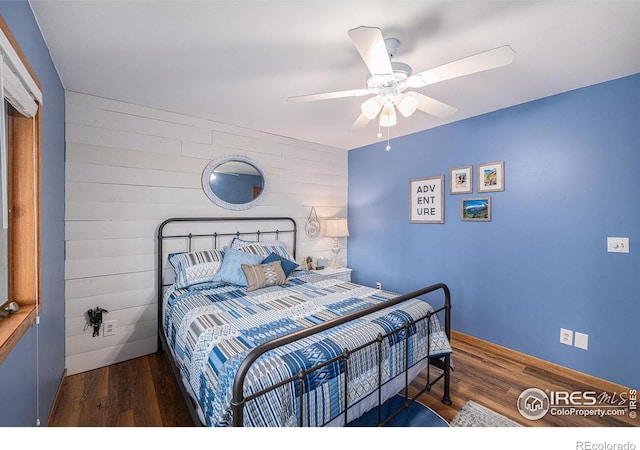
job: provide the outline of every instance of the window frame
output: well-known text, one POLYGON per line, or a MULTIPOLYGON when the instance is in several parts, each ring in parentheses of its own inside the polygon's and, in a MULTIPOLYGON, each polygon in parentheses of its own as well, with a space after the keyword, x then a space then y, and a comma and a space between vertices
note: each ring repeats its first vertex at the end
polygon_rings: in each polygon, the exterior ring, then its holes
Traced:
MULTIPOLYGON (((6 132, 8 136, 8 197, 9 219, 8 253, 9 279, 9 300, 17 303, 21 310, 0 320, 0 365, 2 363, 37 319, 42 309, 41 300, 41 225, 40 221, 41 205, 42 104, 38 104, 38 110, 35 116, 31 118, 23 116, 9 104, 8 125, 6 132)), ((5 21, 0 14, 0 28, 37 86, 42 91, 41 85, 5 21)))

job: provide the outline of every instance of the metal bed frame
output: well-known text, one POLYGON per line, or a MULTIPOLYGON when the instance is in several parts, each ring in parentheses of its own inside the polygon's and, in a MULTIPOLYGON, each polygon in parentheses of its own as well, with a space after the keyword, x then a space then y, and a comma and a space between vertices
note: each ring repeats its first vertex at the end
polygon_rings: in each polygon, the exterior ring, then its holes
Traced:
MULTIPOLYGON (((427 321, 429 347, 431 317, 441 312, 445 314, 444 327, 446 335, 450 340, 451 330, 450 318, 451 302, 449 287, 443 283, 436 283, 367 308, 263 343, 252 349, 241 364, 234 379, 231 406, 233 414, 233 426, 243 427, 243 410, 247 402, 289 383, 298 381, 300 393, 300 415, 298 419, 298 426, 304 426, 303 407, 304 395, 304 380, 307 375, 331 364, 343 364, 345 381, 344 416, 344 424, 348 424, 348 413, 350 406, 347 401, 348 389, 348 362, 350 355, 370 345, 378 345, 378 404, 377 408, 378 426, 383 426, 404 410, 423 393, 429 391, 440 379, 444 382, 442 403, 451 405, 450 388, 451 354, 433 357, 428 355, 408 368, 409 336, 409 329, 422 320, 427 321), (437 291, 442 291, 444 298, 443 305, 428 314, 389 333, 377 335, 377 339, 352 350, 345 349, 341 355, 305 370, 301 369, 296 375, 260 391, 245 397, 243 388, 246 375, 254 362, 262 355, 272 350, 386 308, 437 291), (400 334, 400 338, 405 340, 404 395, 407 399, 400 408, 382 419, 382 341, 396 334, 400 334), (426 381, 424 387, 416 394, 409 396, 409 369, 428 358, 426 366, 426 381), (442 372, 431 381, 431 366, 439 368, 442 372)), ((287 217, 200 217, 190 218, 169 218, 161 223, 158 230, 157 269, 158 331, 158 354, 169 348, 163 328, 162 312, 163 294, 164 288, 172 284, 165 282, 164 269, 166 258, 163 252, 163 245, 167 239, 181 239, 187 241, 186 251, 192 251, 192 242, 194 238, 212 238, 212 248, 218 248, 222 239, 242 238, 252 236, 259 242, 262 236, 271 235, 277 240, 283 235, 288 234, 292 235, 292 255, 296 258, 297 234, 297 226, 294 219, 287 217), (165 227, 170 224, 182 223, 212 223, 225 224, 241 223, 274 222, 291 224, 285 229, 272 229, 262 230, 213 232, 193 234, 189 233, 165 234, 165 227)), ((202 425, 191 397, 182 383, 182 376, 170 350, 167 355, 194 423, 198 425, 202 425)))

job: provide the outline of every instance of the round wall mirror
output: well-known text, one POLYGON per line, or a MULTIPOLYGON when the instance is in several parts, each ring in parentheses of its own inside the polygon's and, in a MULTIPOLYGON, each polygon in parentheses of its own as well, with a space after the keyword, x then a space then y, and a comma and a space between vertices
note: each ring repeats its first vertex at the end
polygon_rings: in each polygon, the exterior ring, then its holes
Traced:
POLYGON ((267 184, 265 173, 258 163, 247 157, 240 155, 231 155, 217 158, 208 163, 202 174, 202 186, 205 193, 210 200, 217 205, 227 209, 236 210, 242 210, 252 208, 261 202, 265 196, 267 184))

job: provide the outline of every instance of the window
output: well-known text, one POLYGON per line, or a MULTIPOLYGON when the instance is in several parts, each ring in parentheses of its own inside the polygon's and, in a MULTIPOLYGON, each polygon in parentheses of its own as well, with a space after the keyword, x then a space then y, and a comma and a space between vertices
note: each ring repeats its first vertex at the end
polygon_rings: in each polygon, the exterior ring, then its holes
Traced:
MULTIPOLYGON (((40 308, 39 300, 40 262, 40 191, 41 115, 42 94, 40 86, 33 72, 4 21, 0 15, 0 92, 8 104, 5 109, 2 140, 6 143, 6 195, 8 227, 6 235, 6 278, 8 290, 8 300, 16 302, 21 307, 19 311, 0 320, 0 364, 36 319, 40 308)), ((0 297, 0 304, 6 299, 0 297)))
POLYGON ((2 116, 4 119, 2 124, 0 124, 0 136, 4 141, 2 146, 0 146, 0 307, 9 300, 8 288, 9 269, 8 260, 8 170, 8 160, 7 156, 8 142, 8 138, 7 133, 3 131, 8 129, 8 103, 3 100, 4 115, 2 116))

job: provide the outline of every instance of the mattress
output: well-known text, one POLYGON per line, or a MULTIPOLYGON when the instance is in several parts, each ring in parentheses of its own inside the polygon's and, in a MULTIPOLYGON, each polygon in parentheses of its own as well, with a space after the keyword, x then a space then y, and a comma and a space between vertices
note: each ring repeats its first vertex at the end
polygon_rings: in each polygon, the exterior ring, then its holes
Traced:
MULTIPOLYGON (((233 381, 240 364, 249 351, 263 342, 387 301, 397 295, 391 293, 302 270, 292 272, 284 284, 249 291, 245 288, 230 284, 178 288, 174 285, 167 288, 163 296, 163 327, 167 343, 187 390, 193 399, 202 423, 208 426, 229 426, 232 422, 231 402, 233 381)), ((433 314, 429 319, 421 320, 381 341, 382 359, 378 365, 378 344, 368 346, 349 355, 345 373, 345 362, 333 362, 306 376, 303 390, 299 382, 289 382, 246 403, 244 410, 244 426, 298 426, 301 408, 304 426, 344 425, 345 397, 350 421, 377 404, 379 369, 385 398, 397 393, 404 384, 405 366, 413 366, 412 377, 428 363, 429 358, 451 354, 451 346, 437 316, 433 314)), ((390 332, 429 315, 434 309, 422 299, 413 299, 270 351, 261 356, 248 371, 243 394, 247 396, 294 376, 303 368, 307 370, 390 332)))

